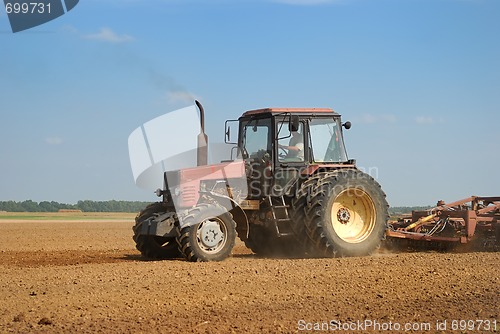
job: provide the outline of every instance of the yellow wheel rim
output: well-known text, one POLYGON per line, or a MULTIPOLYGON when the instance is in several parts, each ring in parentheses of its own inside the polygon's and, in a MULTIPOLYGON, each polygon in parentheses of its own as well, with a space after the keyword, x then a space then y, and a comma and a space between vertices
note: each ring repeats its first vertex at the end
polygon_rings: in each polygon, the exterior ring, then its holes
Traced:
POLYGON ((367 239, 374 229, 376 218, 376 213, 375 206, 372 199, 364 190, 357 188, 351 188, 343 191, 336 197, 331 210, 331 221, 333 229, 339 238, 348 243, 359 243, 367 239))

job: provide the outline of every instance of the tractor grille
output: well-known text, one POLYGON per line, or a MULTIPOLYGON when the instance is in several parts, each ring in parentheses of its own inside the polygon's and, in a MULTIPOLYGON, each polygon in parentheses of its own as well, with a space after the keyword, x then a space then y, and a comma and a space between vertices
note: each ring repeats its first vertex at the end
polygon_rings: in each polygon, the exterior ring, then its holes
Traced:
POLYGON ((197 203, 197 190, 195 186, 183 186, 181 195, 182 201, 182 206, 191 206, 197 203))

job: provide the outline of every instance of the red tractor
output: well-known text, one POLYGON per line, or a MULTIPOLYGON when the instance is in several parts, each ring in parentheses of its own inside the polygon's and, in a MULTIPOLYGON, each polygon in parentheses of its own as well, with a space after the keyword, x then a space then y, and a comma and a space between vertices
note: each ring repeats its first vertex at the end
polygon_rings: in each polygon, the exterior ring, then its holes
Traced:
POLYGON ((266 256, 364 256, 373 252, 385 237, 388 219, 388 204, 380 185, 370 176, 357 168, 354 160, 348 159, 344 144, 342 128, 350 129, 350 122, 342 123, 340 115, 330 109, 269 108, 247 111, 238 119, 238 141, 231 144, 231 121, 226 121, 226 143, 235 145, 236 159, 207 166, 206 137, 203 132, 203 109, 198 102, 202 123, 198 151, 198 167, 164 172, 164 188, 156 193, 164 200, 152 204, 139 213, 133 230, 137 249, 147 258, 172 258, 182 255, 190 261, 219 261, 229 257, 237 236, 256 254, 266 256))

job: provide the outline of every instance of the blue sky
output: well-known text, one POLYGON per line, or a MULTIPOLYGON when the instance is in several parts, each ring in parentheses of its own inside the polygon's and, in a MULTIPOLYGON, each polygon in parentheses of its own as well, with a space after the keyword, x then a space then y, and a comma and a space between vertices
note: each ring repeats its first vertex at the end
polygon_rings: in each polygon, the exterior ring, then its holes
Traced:
POLYGON ((191 104, 193 96, 203 101, 208 117, 208 133, 212 142, 222 142, 224 120, 237 118, 243 111, 263 107, 331 107, 354 125, 345 135, 349 156, 377 177, 393 206, 433 204, 439 199, 450 201, 474 195, 499 195, 500 91, 500 2, 495 0, 252 0, 82 0, 72 11, 49 23, 20 33, 12 34, 5 12, 0 10, 0 200, 53 200, 70 204, 80 200, 156 200, 155 195, 135 187, 128 158, 127 137, 134 129, 150 119, 191 104))

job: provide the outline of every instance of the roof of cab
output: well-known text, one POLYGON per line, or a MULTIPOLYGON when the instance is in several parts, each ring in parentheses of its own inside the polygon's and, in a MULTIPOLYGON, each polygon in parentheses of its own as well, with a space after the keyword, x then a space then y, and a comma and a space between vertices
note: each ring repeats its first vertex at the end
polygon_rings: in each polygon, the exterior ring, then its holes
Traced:
POLYGON ((256 115, 261 114, 269 113, 274 114, 293 113, 300 114, 329 114, 338 115, 333 109, 327 108, 262 108, 264 109, 259 109, 246 111, 243 115, 244 116, 256 115))

